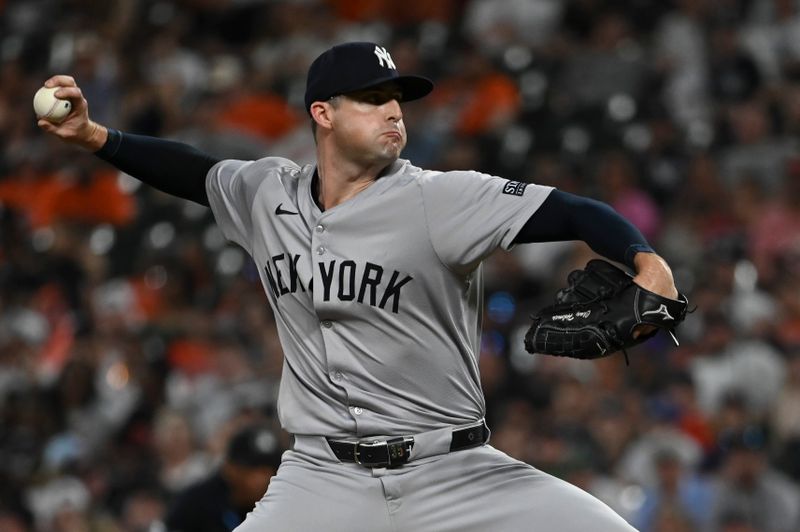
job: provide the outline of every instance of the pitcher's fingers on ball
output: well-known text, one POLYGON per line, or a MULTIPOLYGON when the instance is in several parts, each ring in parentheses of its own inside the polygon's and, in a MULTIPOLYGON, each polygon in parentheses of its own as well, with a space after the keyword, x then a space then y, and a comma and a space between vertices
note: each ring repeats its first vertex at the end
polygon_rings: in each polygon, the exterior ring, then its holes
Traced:
POLYGON ((75 79, 71 76, 67 75, 54 75, 44 82, 44 86, 49 88, 57 86, 68 87, 73 87, 77 86, 75 79))
POLYGON ((69 87, 61 86, 54 93, 55 97, 61 99, 69 100, 73 101, 82 99, 83 96, 80 88, 76 86, 69 87))
POLYGON ((37 122, 38 127, 47 132, 51 133, 55 132, 58 128, 58 126, 45 119, 39 119, 37 122))

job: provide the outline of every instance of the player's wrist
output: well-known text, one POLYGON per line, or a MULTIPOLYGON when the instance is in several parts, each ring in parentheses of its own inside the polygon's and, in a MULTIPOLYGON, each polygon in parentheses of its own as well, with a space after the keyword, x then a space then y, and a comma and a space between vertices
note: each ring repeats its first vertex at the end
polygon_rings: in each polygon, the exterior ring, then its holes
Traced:
POLYGON ((633 255, 633 263, 638 273, 642 270, 657 269, 667 271, 671 274, 671 270, 665 260, 652 250, 647 251, 644 250, 638 251, 633 255))
POLYGON ((627 266, 631 267, 636 268, 634 259, 638 255, 643 254, 641 253, 655 254, 654 250, 649 244, 643 243, 639 243, 635 244, 631 244, 625 251, 624 258, 624 262, 627 266))
POLYGON ((634 282, 651 291, 666 297, 677 298, 678 294, 674 281, 672 270, 664 259, 654 252, 639 252, 634 257, 634 264, 636 271, 636 276, 634 282))
POLYGON ((90 120, 86 127, 87 131, 84 142, 82 142, 83 147, 92 152, 96 152, 102 149, 105 145, 108 139, 108 128, 90 120))

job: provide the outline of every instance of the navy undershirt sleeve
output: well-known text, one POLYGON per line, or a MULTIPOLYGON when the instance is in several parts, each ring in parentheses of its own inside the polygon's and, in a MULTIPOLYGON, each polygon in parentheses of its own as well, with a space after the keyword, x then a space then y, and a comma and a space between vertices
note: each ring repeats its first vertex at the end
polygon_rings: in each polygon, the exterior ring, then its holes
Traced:
POLYGON ((589 198, 557 190, 553 190, 537 211, 529 219, 514 239, 514 243, 550 242, 555 241, 578 240, 584 241, 597 253, 609 259, 634 267, 633 258, 637 252, 653 252, 652 248, 639 230, 630 222, 605 203, 589 198))
POLYGON ((205 184, 207 172, 220 160, 183 143, 146 136, 125 133, 109 128, 108 139, 104 146, 94 154, 120 170, 166 193, 209 206, 205 184))

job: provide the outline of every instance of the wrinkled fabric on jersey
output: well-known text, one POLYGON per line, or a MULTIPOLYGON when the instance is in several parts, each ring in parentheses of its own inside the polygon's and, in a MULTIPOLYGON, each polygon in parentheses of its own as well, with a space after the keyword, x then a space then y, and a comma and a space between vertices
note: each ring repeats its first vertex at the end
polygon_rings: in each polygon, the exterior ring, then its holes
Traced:
POLYGON ((551 192, 550 187, 515 182, 471 171, 440 172, 423 170, 399 158, 377 181, 349 200, 322 213, 312 197, 311 186, 315 166, 300 166, 285 158, 271 157, 253 161, 224 160, 210 169, 206 185, 211 208, 225 236, 243 247, 254 259, 275 318, 285 357, 278 404, 279 420, 289 433, 337 437, 412 434, 483 419, 485 408, 478 371, 482 286, 480 262, 498 247, 511 249, 515 235, 551 192))

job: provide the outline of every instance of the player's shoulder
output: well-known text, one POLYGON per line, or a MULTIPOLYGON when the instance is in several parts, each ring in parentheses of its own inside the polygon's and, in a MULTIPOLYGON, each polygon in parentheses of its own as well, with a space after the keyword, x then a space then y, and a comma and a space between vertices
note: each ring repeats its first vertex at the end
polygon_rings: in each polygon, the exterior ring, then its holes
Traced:
POLYGON ((284 190, 292 196, 298 189, 301 179, 310 177, 314 170, 314 165, 301 165, 289 159, 281 157, 267 157, 253 161, 246 172, 245 179, 259 190, 270 191, 278 187, 284 190))
POLYGON ((445 171, 426 169, 421 168, 414 165, 408 161, 400 160, 403 164, 401 173, 409 179, 421 184, 427 184, 433 181, 468 179, 478 179, 488 177, 495 177, 472 170, 451 170, 445 171))
POLYGON ((219 162, 210 170, 209 175, 223 182, 231 179, 246 184, 251 187, 256 187, 267 181, 278 181, 285 182, 297 178, 302 170, 301 166, 288 158, 270 156, 254 160, 248 160, 226 159, 219 162))
POLYGON ((499 179, 498 177, 473 170, 450 170, 446 171, 428 170, 419 169, 419 171, 416 175, 416 180, 423 188, 427 187, 456 186, 460 185, 464 186, 469 184, 483 181, 489 179, 499 179))
POLYGON ((287 158, 276 156, 269 156, 249 162, 248 171, 255 173, 280 175, 287 174, 298 174, 302 167, 297 163, 287 158))

